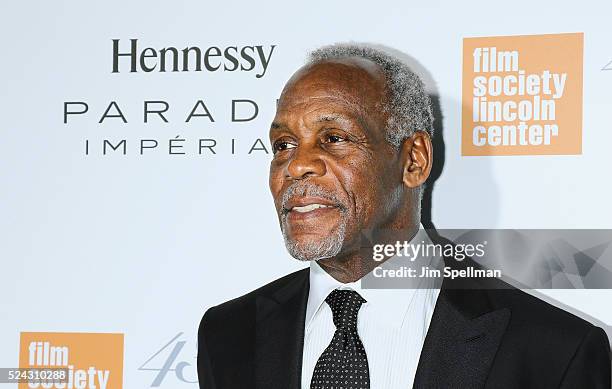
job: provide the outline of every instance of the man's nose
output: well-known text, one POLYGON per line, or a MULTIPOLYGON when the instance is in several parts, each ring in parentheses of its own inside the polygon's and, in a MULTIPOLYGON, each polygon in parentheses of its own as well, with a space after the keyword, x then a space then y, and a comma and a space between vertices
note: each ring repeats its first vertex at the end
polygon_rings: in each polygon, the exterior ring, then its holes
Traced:
POLYGON ((301 179, 313 176, 323 176, 326 172, 326 166, 321 157, 321 151, 318 145, 310 145, 302 144, 297 147, 292 157, 287 166, 287 177, 293 179, 301 179))

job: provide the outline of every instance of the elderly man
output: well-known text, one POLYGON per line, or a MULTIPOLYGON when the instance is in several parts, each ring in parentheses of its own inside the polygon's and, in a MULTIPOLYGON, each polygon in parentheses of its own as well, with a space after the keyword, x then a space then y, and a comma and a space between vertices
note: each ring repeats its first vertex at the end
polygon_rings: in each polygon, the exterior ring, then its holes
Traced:
POLYGON ((432 167, 432 116, 430 102, 419 77, 398 59, 379 50, 359 45, 334 45, 312 52, 309 63, 297 71, 284 87, 269 134, 273 150, 269 183, 287 249, 294 258, 311 263, 309 268, 288 275, 246 295, 207 310, 199 327, 198 370, 201 389, 260 388, 381 388, 610 388, 610 357, 607 337, 601 329, 516 289, 485 288, 476 280, 464 280, 463 288, 455 288, 445 279, 441 286, 395 290, 362 289, 360 281, 379 264, 361 250, 364 232, 401 231, 407 241, 423 238, 420 222, 420 194, 432 167))

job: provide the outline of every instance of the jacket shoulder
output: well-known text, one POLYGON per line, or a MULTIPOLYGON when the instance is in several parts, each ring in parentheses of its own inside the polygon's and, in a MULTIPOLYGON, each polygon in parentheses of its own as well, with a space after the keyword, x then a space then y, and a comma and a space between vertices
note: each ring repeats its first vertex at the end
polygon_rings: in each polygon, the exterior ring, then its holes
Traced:
POLYGON ((200 323, 200 331, 204 325, 209 330, 213 330, 218 327, 225 328, 233 322, 241 326, 246 325, 245 320, 252 320, 254 317, 257 296, 264 295, 272 295, 277 291, 308 274, 308 267, 301 270, 288 274, 265 285, 243 295, 210 308, 206 311, 200 323))
POLYGON ((200 387, 213 388, 248 387, 251 382, 254 369, 253 360, 255 354, 256 320, 257 297, 261 295, 273 296, 290 285, 297 285, 308 273, 308 269, 304 269, 285 276, 244 295, 210 308, 205 312, 200 322, 198 333, 198 346, 197 369, 200 383, 200 387))
MULTIPOLYGON (((484 291, 489 306, 494 309, 509 308, 511 313, 510 324, 510 330, 523 331, 532 335, 541 334, 545 338, 557 338, 561 343, 573 340, 578 342, 590 331, 596 327, 589 322, 565 310, 560 308, 497 278, 487 279, 470 278, 457 281, 459 289, 466 288, 465 294, 459 294, 462 298, 461 305, 468 306, 474 303, 470 298, 472 291, 477 294, 484 291)), ((470 259, 461 263, 462 266, 481 267, 477 263, 470 259)))
POLYGON ((605 332, 600 328, 581 318, 521 290, 488 290, 492 305, 499 307, 508 307, 510 311, 510 319, 502 342, 496 356, 496 362, 490 379, 492 387, 525 387, 525 382, 539 382, 539 387, 573 387, 592 388, 609 387, 610 377, 610 365, 609 342, 605 332), (607 386, 601 386, 601 382, 608 382, 607 386))
POLYGON ((550 336, 555 336, 567 340, 568 336, 580 339, 589 331, 594 327, 590 322, 554 305, 521 290, 513 289, 489 291, 489 295, 494 306, 505 306, 510 308, 512 313, 512 322, 519 328, 529 329, 530 332, 545 332, 550 336))

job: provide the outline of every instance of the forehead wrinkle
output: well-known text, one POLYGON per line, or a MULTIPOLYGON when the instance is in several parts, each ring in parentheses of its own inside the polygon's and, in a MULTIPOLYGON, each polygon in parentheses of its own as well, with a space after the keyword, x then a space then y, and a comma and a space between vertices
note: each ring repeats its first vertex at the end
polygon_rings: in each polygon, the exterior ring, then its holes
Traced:
MULTIPOLYGON (((364 80, 359 79, 358 75, 364 69, 356 69, 351 66, 340 66, 344 72, 339 72, 339 69, 331 69, 314 71, 310 69, 289 81, 281 94, 279 101, 276 120, 281 121, 297 119, 292 114, 306 116, 303 112, 308 110, 309 103, 320 104, 322 100, 328 100, 323 105, 333 113, 335 107, 351 120, 355 122, 366 132, 378 137, 373 131, 379 132, 384 136, 386 129, 386 119, 382 108, 385 96, 385 83, 380 84, 379 77, 368 74, 364 80)), ((309 110, 308 115, 313 110, 309 110)))
POLYGON ((288 103, 281 102, 277 111, 277 116, 283 116, 287 114, 297 113, 301 110, 306 111, 300 114, 301 117, 307 117, 318 111, 324 110, 330 113, 321 113, 319 117, 311 120, 315 122, 319 122, 326 117, 329 119, 353 119, 362 122, 367 113, 363 106, 355 101, 351 101, 343 96, 333 95, 321 95, 317 96, 309 96, 298 99, 291 99, 288 103), (327 99, 332 100, 323 107, 317 107, 313 108, 307 106, 311 104, 314 104, 321 99, 327 99), (305 106, 303 108, 299 106, 305 106))
POLYGON ((364 106, 375 104, 386 96, 386 81, 383 73, 378 65, 368 60, 361 60, 357 58, 348 58, 344 59, 326 62, 304 67, 294 74, 283 90, 283 94, 290 94, 313 93, 324 95, 331 90, 337 95, 342 95, 346 99, 364 106), (372 102, 372 96, 376 101, 372 102))
MULTIPOLYGON (((358 131, 369 138, 379 135, 384 135, 385 131, 384 125, 379 130, 375 124, 371 125, 368 121, 368 113, 364 110, 362 106, 356 103, 349 102, 345 99, 339 99, 343 102, 337 108, 345 108, 348 106, 354 110, 351 112, 344 112, 342 113, 335 109, 334 105, 321 107, 311 108, 302 114, 297 118, 298 126, 308 127, 308 122, 316 124, 328 121, 331 119, 348 124, 351 128, 355 128, 356 123, 358 131), (323 110, 327 111, 323 113, 316 113, 323 110), (314 116, 314 118, 309 118, 309 116, 314 116)), ((327 96, 315 96, 311 98, 306 98, 302 101, 293 103, 288 107, 280 108, 270 130, 270 136, 272 136, 275 130, 293 132, 292 125, 285 120, 291 118, 283 118, 283 111, 291 113, 296 106, 308 104, 310 99, 311 100, 327 97, 327 96)), ((332 99, 337 99, 337 96, 328 96, 332 99)))
MULTIPOLYGON (((291 121, 295 121, 298 127, 307 127, 318 124, 333 122, 344 124, 351 128, 355 128, 355 124, 362 129, 357 128, 361 132, 368 131, 369 127, 362 116, 364 114, 360 112, 342 112, 334 107, 325 106, 321 107, 317 106, 306 110, 293 120, 291 121)), ((286 125, 282 119, 278 122, 275 121, 271 130, 278 128, 279 129, 285 129, 291 132, 291 125, 287 123, 286 125)), ((291 111, 291 109, 286 109, 287 111, 291 111)))
POLYGON ((312 101, 323 99, 328 99, 337 101, 342 105, 348 106, 356 110, 363 111, 363 105, 353 96, 346 96, 346 93, 338 92, 339 93, 329 94, 311 94, 305 96, 301 95, 297 97, 281 98, 280 108, 279 111, 286 110, 293 107, 310 103, 312 101))

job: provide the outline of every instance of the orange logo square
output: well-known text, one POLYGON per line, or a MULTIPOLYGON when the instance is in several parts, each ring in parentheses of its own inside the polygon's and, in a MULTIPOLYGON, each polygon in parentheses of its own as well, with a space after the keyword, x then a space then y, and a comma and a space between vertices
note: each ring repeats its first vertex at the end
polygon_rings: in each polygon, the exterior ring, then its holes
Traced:
POLYGON ((543 155, 582 154, 582 145, 583 33, 470 38, 463 39, 462 119, 462 156, 513 155, 543 155))
POLYGON ((36 332, 22 332, 20 338, 19 368, 62 368, 68 370, 68 381, 51 386, 23 383, 19 384, 18 389, 26 389, 32 387, 48 387, 62 389, 121 389, 123 381, 123 352, 124 338, 123 334, 101 333, 58 333, 36 332))

